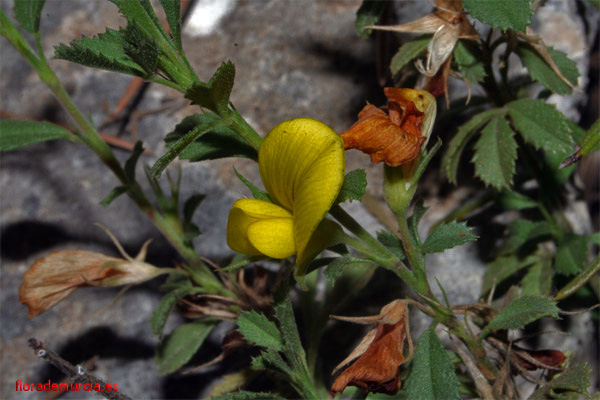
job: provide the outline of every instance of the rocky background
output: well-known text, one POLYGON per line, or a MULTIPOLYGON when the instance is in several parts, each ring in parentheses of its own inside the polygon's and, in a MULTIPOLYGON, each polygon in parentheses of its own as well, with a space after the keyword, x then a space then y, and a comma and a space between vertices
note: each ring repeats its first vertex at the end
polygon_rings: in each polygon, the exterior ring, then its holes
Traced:
MULTIPOLYGON (((81 289, 58 306, 30 321, 25 306, 18 303, 18 289, 25 271, 37 259, 57 249, 80 248, 117 255, 113 245, 94 222, 107 226, 133 255, 145 240, 153 238, 148 260, 155 265, 170 266, 179 256, 124 195, 105 209, 98 204, 118 182, 85 146, 51 141, 2 155, 0 177, 0 259, 1 263, 0 304, 0 398, 42 398, 42 393, 15 393, 15 381, 35 382, 60 381, 61 373, 36 359, 26 343, 31 336, 42 340, 73 363, 82 363, 97 355, 95 373, 133 398, 202 398, 217 379, 233 367, 221 364, 196 375, 157 377, 152 358, 157 339, 150 333, 149 316, 160 299, 159 281, 133 288, 107 311, 95 314, 117 294, 118 289, 81 289)), ((339 132, 348 128, 366 101, 378 105, 384 103, 376 59, 385 61, 410 35, 389 35, 363 42, 354 32, 354 18, 361 1, 195 0, 183 31, 184 46, 201 79, 208 80, 221 62, 230 59, 236 64, 237 75, 231 101, 260 134, 284 120, 302 116, 320 119, 339 132)), ((570 96, 556 96, 551 99, 572 119, 587 128, 598 116, 598 11, 585 1, 549 0, 536 15, 534 27, 548 43, 570 55, 579 64, 581 93, 570 96)), ((225 242, 225 221, 232 202, 248 193, 232 172, 234 166, 253 182, 260 182, 256 166, 249 161, 228 159, 211 162, 182 163, 184 198, 197 191, 208 195, 194 219, 203 232, 196 242, 197 252, 219 263, 232 255, 225 242)), ((133 142, 142 138, 146 147, 159 156, 166 149, 161 139, 185 116, 197 111, 177 93, 165 87, 149 85, 125 122, 117 121, 101 130, 133 142)), ((69 124, 68 118, 51 94, 17 52, 2 38, 0 42, 0 111, 69 124)), ((125 25, 115 6, 107 1, 47 0, 42 19, 43 44, 49 56, 57 44, 125 25)), ((132 78, 87 68, 56 59, 51 64, 78 105, 99 125, 106 120, 132 78)), ((430 273, 442 282, 453 304, 476 301, 485 264, 485 247, 476 243, 431 256, 427 261, 430 273)), ((348 206, 349 211, 373 232, 391 223, 381 205, 381 167, 369 165, 368 157, 350 151, 347 170, 367 168, 369 176, 370 209, 356 203, 348 206)), ((466 188, 455 190, 433 171, 428 178, 422 194, 430 208, 420 228, 426 230, 472 192, 466 188)), ((571 319, 572 336, 551 336, 548 346, 559 347, 594 363, 597 376, 597 331, 588 315, 571 319)), ((404 23, 431 11, 427 1, 397 1, 389 16, 391 22, 404 23)), ((599 188, 587 185, 587 196, 574 198, 570 213, 583 232, 593 230, 585 199, 592 199, 599 188)), ((217 354, 224 328, 214 333, 194 361, 201 364, 217 354)), ((371 301, 374 311, 398 295, 391 292, 371 301)), ((12 18, 12 0, 1 0, 1 8, 12 18)), ((167 331, 182 321, 176 314, 170 318, 167 331)), ((413 324, 417 331, 424 329, 424 320, 416 318, 413 324)), ((452 87, 457 98, 465 88, 458 83, 452 87)), ((63 395, 65 399, 86 397, 82 392, 63 395)), ((435 133, 447 138, 448 129, 437 127, 435 133)), ((128 151, 115 150, 121 160, 128 158, 128 151)), ((143 156, 143 163, 153 164, 155 156, 143 156)), ((486 218, 480 215, 471 226, 486 218)))

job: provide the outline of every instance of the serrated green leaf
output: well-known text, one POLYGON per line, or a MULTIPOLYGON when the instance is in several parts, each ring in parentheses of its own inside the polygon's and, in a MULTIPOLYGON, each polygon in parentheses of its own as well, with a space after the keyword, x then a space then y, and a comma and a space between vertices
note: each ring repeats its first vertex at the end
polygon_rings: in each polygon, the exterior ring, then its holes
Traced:
POLYGON ((358 169, 350 172, 344 177, 343 183, 335 203, 340 203, 348 200, 352 201, 356 200, 361 201, 366 189, 367 184, 366 173, 363 169, 358 169))
POLYGON ((181 21, 180 0, 160 0, 160 3, 165 13, 170 30, 173 41, 177 49, 182 50, 181 31, 181 21))
POLYGON ((553 272, 551 266, 551 260, 547 259, 542 259, 535 263, 528 271, 521 281, 522 293, 524 295, 536 295, 549 296, 552 286, 552 282, 553 272))
POLYGON ((153 312, 150 321, 153 334, 161 337, 163 333, 163 330, 169 316, 177 301, 184 296, 193 292, 194 288, 190 285, 189 286, 179 287, 165 294, 153 312))
POLYGON ((31 33, 35 33, 39 31, 40 20, 41 12, 44 6, 45 0, 14 0, 14 8, 15 16, 21 27, 31 33))
POLYGON ((555 301, 548 297, 527 295, 519 298, 514 301, 493 318, 490 322, 484 329, 481 334, 480 339, 484 337, 489 333, 496 330, 518 329, 522 328, 528 324, 543 317, 551 317, 557 319, 559 310, 555 301))
MULTIPOLYGON (((230 157, 244 157, 257 160, 257 151, 252 147, 234 131, 225 126, 217 126, 191 143, 179 154, 179 158, 193 162, 230 157)), ((174 131, 169 133, 165 138, 166 146, 170 147, 188 133, 199 126, 214 123, 221 121, 220 117, 213 113, 207 112, 200 114, 194 114, 186 117, 175 127, 174 131)))
POLYGON ((531 18, 533 14, 532 0, 497 0, 493 1, 485 0, 463 0, 464 9, 468 12, 475 18, 484 23, 503 30, 512 29, 516 31, 524 32, 526 27, 531 24, 531 18))
POLYGON ((270 202, 272 201, 267 193, 263 191, 258 188, 247 179, 243 176, 234 168, 234 171, 239 180, 246 185, 250 190, 253 196, 257 199, 270 202))
POLYGON ((448 148, 442 158, 442 169, 450 182, 457 184, 457 171, 459 162, 463 152, 467 144, 474 134, 493 117, 503 115, 504 111, 501 109, 492 109, 480 113, 474 116, 459 127, 457 132, 453 137, 449 143, 448 148))
POLYGON ((405 259, 406 255, 401 241, 397 236, 385 231, 378 231, 377 234, 377 240, 381 243, 391 252, 395 255, 401 260, 405 259))
MULTIPOLYGON (((531 77, 536 81, 540 83, 548 89, 555 93, 562 94, 570 94, 572 91, 571 87, 564 82, 552 69, 532 46, 521 41, 515 49, 523 64, 528 70, 531 77)), ((550 56, 560 71, 573 85, 577 86, 577 81, 580 74, 575 63, 568 58, 566 54, 547 46, 550 56)))
POLYGON ((143 68, 147 77, 154 75, 158 60, 159 50, 155 40, 153 38, 145 36, 134 24, 129 24, 123 32, 124 40, 123 48, 126 54, 140 66, 143 68))
POLYGON ((432 35, 425 35, 407 42, 402 45, 392 59, 390 65, 390 70, 393 76, 395 76, 409 63, 416 58, 427 49, 427 47, 432 38, 432 35))
POLYGON ((498 196, 496 200, 499 205, 503 208, 507 210, 519 210, 533 208, 538 207, 538 203, 532 199, 520 193, 514 191, 506 190, 501 192, 498 196))
POLYGON ((568 123, 566 117, 553 106, 547 104, 542 100, 521 99, 508 104, 509 114, 513 121, 515 127, 526 141, 532 144, 537 148, 543 149, 548 152, 567 154, 573 150, 574 142, 571 135, 572 129, 568 123))
POLYGON ((380 16, 384 10, 388 0, 363 0, 361 5, 356 14, 355 26, 357 34, 364 39, 368 39, 372 31, 364 28, 365 26, 374 25, 376 24, 380 16))
POLYGON ((559 389, 574 392, 588 396, 587 390, 590 385, 590 378, 592 371, 585 363, 577 363, 570 366, 559 374, 555 375, 553 379, 543 385, 535 391, 529 399, 530 400, 544 400, 549 398, 549 392, 559 389))
POLYGON ((564 275, 574 275, 581 271, 584 267, 586 257, 588 252, 587 249, 588 239, 585 235, 567 234, 558 242, 558 247, 555 258, 554 268, 557 273, 564 275))
POLYGON ((11 151, 28 145, 52 140, 61 139, 76 140, 76 136, 69 131, 59 126, 52 123, 22 120, 16 120, 0 119, 0 151, 11 151))
POLYGON ((454 221, 447 224, 441 224, 432 231, 427 238, 422 248, 425 253, 431 253, 442 252, 447 249, 467 243, 471 241, 475 241, 478 237, 472 233, 472 228, 468 227, 465 222, 458 223, 454 221))
POLYGON ((518 219, 511 222, 508 227, 508 238, 502 247, 500 254, 510 254, 518 251, 524 244, 550 238, 554 231, 552 225, 546 221, 535 221, 537 222, 522 219, 518 219))
POLYGON ((452 364, 442 344, 435 333, 433 328, 429 328, 419 338, 411 364, 411 369, 406 381, 405 392, 407 399, 440 399, 444 400, 453 399, 460 399, 459 386, 459 382, 452 364))
POLYGON ((301 342, 290 297, 289 283, 281 283, 274 295, 274 307, 275 315, 279 323, 280 331, 282 334, 284 346, 284 352, 293 370, 302 373, 307 371, 305 352, 301 342))
POLYGON ((129 188, 130 187, 121 185, 114 188, 111 191, 106 197, 101 200, 99 204, 103 207, 107 207, 117 198, 121 195, 126 193, 129 189, 129 188))
POLYGON ((269 349, 261 352, 260 357, 252 358, 252 365, 256 368, 269 368, 279 372, 283 374, 287 378, 291 377, 294 373, 290 367, 276 350, 269 349))
POLYGON ((487 265, 482 284, 482 296, 486 295, 491 289, 493 287, 498 285, 518 271, 536 262, 538 258, 534 256, 530 256, 523 258, 521 258, 516 255, 499 257, 495 260, 487 265))
POLYGON ((276 325, 271 321, 267 319, 265 315, 260 314, 253 310, 240 314, 236 322, 240 332, 246 339, 260 346, 277 351, 283 350, 283 339, 276 325))
POLYGON ((459 70, 467 81, 473 84, 482 82, 486 75, 483 63, 480 61, 481 57, 478 53, 478 49, 467 40, 459 40, 456 45, 454 51, 454 59, 456 62, 459 70))
POLYGON ((216 396, 210 398, 216 400, 285 400, 285 398, 271 393, 258 392, 238 391, 240 392, 229 393, 222 396, 216 396))
POLYGON ((86 66, 143 77, 147 75, 143 67, 136 63, 124 50, 125 42, 123 34, 124 30, 117 31, 107 28, 105 33, 92 38, 84 37, 78 40, 72 41, 69 45, 61 44, 55 48, 55 53, 54 58, 66 60, 86 66))
POLYGON ((152 7, 149 0, 109 0, 117 5, 119 9, 130 25, 135 25, 147 38, 153 38, 157 40, 162 39, 168 40, 168 36, 163 28, 152 7))
POLYGON ((193 103, 225 116, 228 112, 229 98, 233 87, 235 76, 235 68, 233 62, 229 61, 222 64, 211 78, 207 84, 201 83, 196 83, 186 90, 185 97, 193 102, 193 103))
POLYGON ((475 153, 471 161, 475 164, 475 175, 481 178, 486 185, 490 185, 498 189, 509 187, 512 183, 513 176, 515 169, 515 161, 517 157, 517 144, 514 138, 514 133, 506 120, 502 117, 495 117, 483 128, 481 136, 475 146, 475 153))
POLYGON ((155 360, 159 375, 165 375, 174 372, 187 363, 197 351, 217 323, 202 320, 182 325, 172 332, 160 345, 157 349, 155 360))

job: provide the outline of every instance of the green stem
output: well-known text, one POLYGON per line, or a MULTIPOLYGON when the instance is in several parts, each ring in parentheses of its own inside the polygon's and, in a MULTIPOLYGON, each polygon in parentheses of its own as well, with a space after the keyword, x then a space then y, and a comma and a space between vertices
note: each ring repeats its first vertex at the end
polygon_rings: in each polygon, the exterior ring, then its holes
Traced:
POLYGON ((232 129, 241 137, 247 141, 255 150, 259 150, 262 139, 258 134, 237 111, 238 110, 233 109, 227 116, 220 116, 225 119, 226 124, 232 129))
POLYGON ((597 275, 600 270, 600 256, 595 258, 595 260, 591 262, 589 266, 577 276, 566 285, 554 296, 554 300, 557 301, 562 300, 572 295, 582 287, 593 277, 597 275))

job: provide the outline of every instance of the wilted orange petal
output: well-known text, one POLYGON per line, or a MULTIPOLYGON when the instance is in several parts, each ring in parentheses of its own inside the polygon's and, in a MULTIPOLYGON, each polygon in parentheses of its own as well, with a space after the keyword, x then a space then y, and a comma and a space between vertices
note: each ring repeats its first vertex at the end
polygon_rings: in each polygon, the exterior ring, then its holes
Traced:
MULTIPOLYGON (((567 358, 565 354, 560 351, 556 350, 530 350, 519 348, 516 349, 523 351, 527 353, 536 360, 544 365, 557 368, 560 367, 567 358)), ((519 362, 525 369, 530 370, 535 370, 541 367, 537 366, 521 357, 517 354, 519 362)))

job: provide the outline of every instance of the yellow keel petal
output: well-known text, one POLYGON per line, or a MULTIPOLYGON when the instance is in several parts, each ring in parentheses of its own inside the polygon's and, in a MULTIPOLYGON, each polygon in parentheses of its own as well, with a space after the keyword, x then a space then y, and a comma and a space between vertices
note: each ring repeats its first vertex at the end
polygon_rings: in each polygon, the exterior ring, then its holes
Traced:
POLYGON ((256 222, 250 225, 247 232, 248 238, 251 244, 261 253, 269 257, 274 258, 281 259, 289 257, 296 253, 296 249, 294 241, 293 226, 293 218, 282 218, 280 219, 267 219, 256 222))

